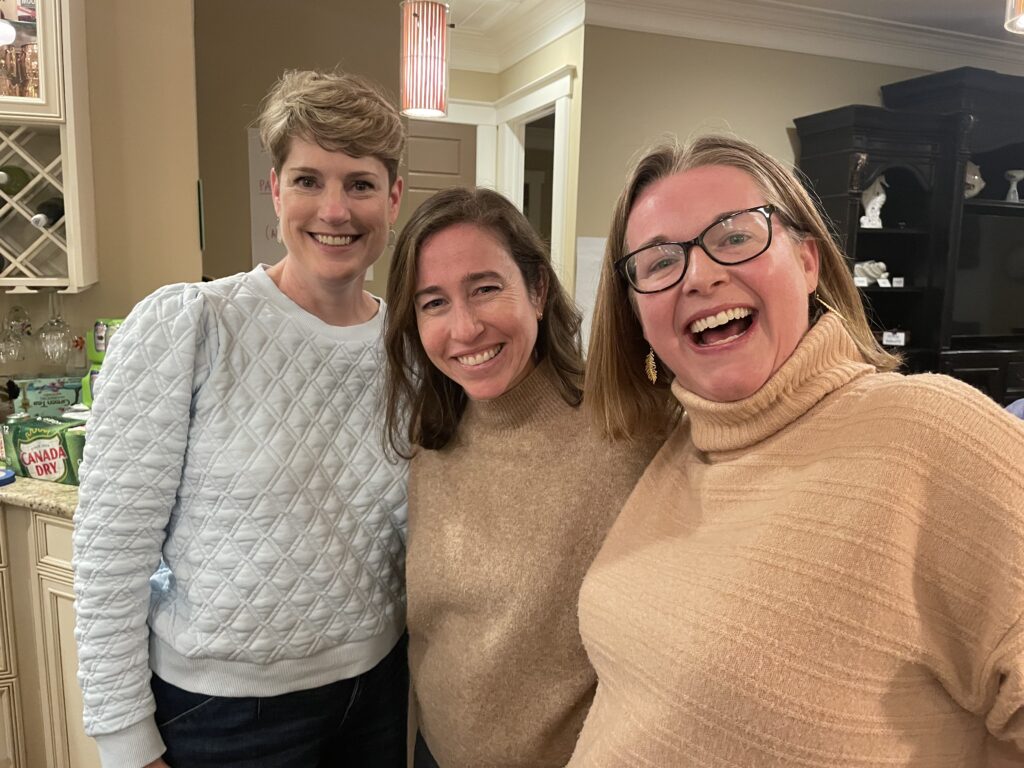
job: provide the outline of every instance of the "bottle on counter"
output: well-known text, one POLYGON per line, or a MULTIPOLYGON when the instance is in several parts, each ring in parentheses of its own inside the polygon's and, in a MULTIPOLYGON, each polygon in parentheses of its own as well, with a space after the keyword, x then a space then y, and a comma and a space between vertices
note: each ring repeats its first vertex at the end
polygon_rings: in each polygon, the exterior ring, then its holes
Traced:
POLYGON ((64 201, 62 197, 57 196, 45 200, 36 207, 36 213, 31 218, 31 223, 41 229, 49 228, 63 218, 64 214, 64 201))

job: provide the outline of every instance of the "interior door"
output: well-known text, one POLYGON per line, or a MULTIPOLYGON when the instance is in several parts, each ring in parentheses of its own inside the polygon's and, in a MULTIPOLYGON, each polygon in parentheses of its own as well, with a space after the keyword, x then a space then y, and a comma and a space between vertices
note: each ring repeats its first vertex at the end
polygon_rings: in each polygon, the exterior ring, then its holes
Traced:
MULTIPOLYGON (((394 228, 398 233, 416 208, 437 191, 455 186, 474 186, 476 175, 476 126, 424 120, 409 120, 406 161, 399 171, 405 181, 405 188, 399 217, 394 228)), ((368 281, 368 290, 379 296, 385 296, 387 275, 393 250, 388 248, 374 267, 372 280, 368 281)))

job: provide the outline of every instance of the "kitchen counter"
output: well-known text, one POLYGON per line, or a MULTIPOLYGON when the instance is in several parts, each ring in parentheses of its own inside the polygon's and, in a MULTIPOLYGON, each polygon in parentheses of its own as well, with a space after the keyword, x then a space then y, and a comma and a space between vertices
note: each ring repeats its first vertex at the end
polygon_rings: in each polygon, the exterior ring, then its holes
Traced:
POLYGON ((68 520, 72 519, 78 500, 78 487, 74 486, 19 477, 13 483, 0 487, 0 503, 13 505, 45 513, 68 520))

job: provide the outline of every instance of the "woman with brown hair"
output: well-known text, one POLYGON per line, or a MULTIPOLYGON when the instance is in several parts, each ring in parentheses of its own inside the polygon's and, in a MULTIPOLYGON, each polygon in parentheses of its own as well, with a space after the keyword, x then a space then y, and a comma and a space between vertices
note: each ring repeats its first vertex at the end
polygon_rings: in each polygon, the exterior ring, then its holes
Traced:
POLYGON ((614 517, 656 447, 655 439, 613 444, 590 430, 580 406, 583 369, 579 334, 580 316, 556 278, 546 248, 520 211, 495 191, 455 188, 438 193, 418 208, 398 239, 388 285, 389 317, 385 339, 390 367, 386 419, 391 445, 399 452, 411 451, 407 575, 410 668, 420 732, 415 765, 457 768, 565 766, 594 692, 595 679, 577 635, 576 602, 582 576, 614 517))
POLYGON ((893 372, 899 361, 875 343, 846 263, 813 202, 793 173, 746 141, 709 135, 686 146, 659 146, 640 159, 617 203, 601 278, 585 390, 587 404, 603 431, 628 438, 673 423, 674 429, 634 490, 583 581, 580 599, 580 632, 598 676, 597 694, 570 765, 588 768, 714 766, 741 768, 864 766, 981 766, 992 748, 1024 757, 1024 427, 968 385, 940 375, 903 376, 893 372))

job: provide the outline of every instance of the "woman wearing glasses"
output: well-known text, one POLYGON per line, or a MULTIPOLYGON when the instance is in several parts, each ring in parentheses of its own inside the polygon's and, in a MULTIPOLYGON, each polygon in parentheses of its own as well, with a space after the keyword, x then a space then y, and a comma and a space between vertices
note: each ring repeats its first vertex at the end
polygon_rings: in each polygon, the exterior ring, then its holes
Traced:
POLYGON ((599 291, 584 398, 606 433, 637 436, 677 418, 675 430, 640 480, 584 580, 580 601, 581 634, 599 680, 597 693, 570 766, 610 766, 979 766, 992 751, 1019 766, 1024 747, 1024 427, 977 391, 938 374, 907 377, 892 372, 900 362, 875 343, 844 259, 812 201, 790 171, 749 144, 731 138, 705 137, 685 148, 661 146, 640 160, 617 204, 599 291))

